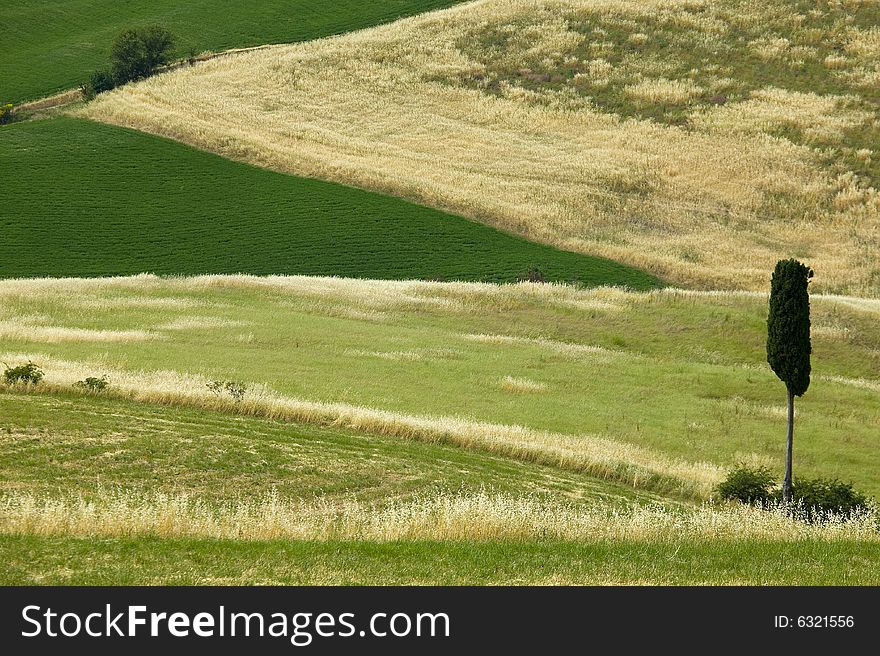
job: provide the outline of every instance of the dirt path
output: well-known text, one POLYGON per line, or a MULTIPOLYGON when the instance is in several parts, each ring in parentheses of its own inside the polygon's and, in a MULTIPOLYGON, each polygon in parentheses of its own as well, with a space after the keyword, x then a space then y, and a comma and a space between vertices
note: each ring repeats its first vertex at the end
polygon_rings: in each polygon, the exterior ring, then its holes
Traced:
MULTIPOLYGON (((20 104, 15 107, 18 121, 38 120, 42 118, 48 118, 52 114, 44 114, 45 110, 59 109, 83 100, 83 94, 80 88, 66 90, 56 94, 39 99, 20 104)), ((199 63, 226 56, 270 48, 273 45, 261 45, 252 47, 231 49, 219 52, 206 52, 191 58, 181 59, 157 70, 156 75, 199 63)))

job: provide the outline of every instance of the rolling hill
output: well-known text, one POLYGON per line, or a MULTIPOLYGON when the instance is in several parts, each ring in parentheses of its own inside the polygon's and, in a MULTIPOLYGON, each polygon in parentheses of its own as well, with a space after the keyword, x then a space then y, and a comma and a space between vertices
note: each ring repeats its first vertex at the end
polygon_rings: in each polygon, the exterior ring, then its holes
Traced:
POLYGON ((795 478, 838 478, 880 498, 876 459, 880 420, 880 85, 880 1, 720 0, 380 0, 147 3, 15 0, 0 7, 0 100, 24 100, 71 86, 105 63, 112 36, 132 25, 160 22, 177 35, 175 56, 246 46, 264 47, 201 60, 81 103, 24 113, 0 135, 0 585, 674 584, 875 585, 880 581, 880 527, 876 503, 853 516, 805 521, 784 510, 718 500, 717 485, 734 466, 764 467, 781 479, 785 454, 786 388, 766 365, 767 282, 776 258, 796 256, 817 269, 811 292, 812 385, 796 407, 795 478), (28 362, 44 377, 25 384, 3 374, 28 362))
POLYGON ((247 53, 168 73, 102 96, 84 111, 91 118, 165 135, 234 158, 291 173, 327 179, 399 195, 472 218, 537 241, 636 265, 678 284, 706 288, 764 289, 776 259, 797 256, 816 268, 815 291, 876 296, 880 293, 880 202, 877 148, 879 138, 880 5, 874 1, 809 6, 794 0, 772 0, 759 8, 747 0, 685 0, 631 3, 612 0, 483 0, 339 37, 247 53))
MULTIPOLYGON (((141 276, 111 279, 0 281, 0 359, 13 365, 32 359, 47 375, 36 387, 0 384, 0 548, 3 584, 240 584, 451 583, 630 584, 634 583, 875 584, 880 548, 874 521, 811 525, 761 510, 702 504, 726 467, 740 460, 780 469, 784 428, 781 385, 761 362, 762 295, 577 289, 569 286, 370 281, 323 278, 220 276, 163 279, 141 276), (109 389, 89 393, 75 383, 89 376, 109 376, 109 389), (245 387, 239 400, 210 381, 238 381, 245 387)), ((874 463, 880 371, 876 301, 818 295, 815 299, 815 377, 809 393, 798 405, 798 473, 844 476, 876 495, 874 463)))
POLYGON ((11 124, 0 131, 0 167, 13 173, 13 182, 0 192, 0 277, 130 275, 145 272, 168 275, 212 273, 297 274, 403 279, 414 278, 514 281, 536 267, 547 279, 575 281, 589 285, 614 284, 645 290, 658 284, 654 278, 638 270, 611 261, 565 252, 509 235, 468 220, 394 198, 335 184, 279 174, 234 162, 154 136, 71 118, 11 124))
MULTIPOLYGON (((14 365, 30 359, 44 364, 48 381, 64 386, 87 376, 108 375, 122 397, 229 409, 204 387, 210 379, 245 381, 253 392, 239 409, 259 416, 338 425, 406 438, 436 440, 564 468, 686 498, 706 498, 726 468, 743 461, 782 466, 786 393, 765 362, 766 297, 756 294, 704 294, 669 291, 630 293, 615 289, 581 290, 567 286, 341 280, 332 278, 223 276, 171 279, 141 276, 121 279, 0 281, 0 360, 14 365)), ((813 384, 798 410, 798 468, 804 474, 847 477, 872 494, 880 494, 873 463, 880 416, 880 338, 877 301, 813 296, 813 384)))
POLYGON ((0 7, 0 40, 4 45, 4 55, 0 60, 0 102, 21 102, 78 86, 95 70, 107 66, 111 42, 123 29, 142 24, 162 24, 176 36, 175 56, 184 57, 192 52, 217 51, 231 48, 308 40, 368 27, 397 18, 451 5, 455 1, 443 0, 335 0, 331 3, 318 0, 261 0, 259 4, 228 2, 220 0, 152 0, 148 2, 118 2, 114 0, 9 0, 0 7))

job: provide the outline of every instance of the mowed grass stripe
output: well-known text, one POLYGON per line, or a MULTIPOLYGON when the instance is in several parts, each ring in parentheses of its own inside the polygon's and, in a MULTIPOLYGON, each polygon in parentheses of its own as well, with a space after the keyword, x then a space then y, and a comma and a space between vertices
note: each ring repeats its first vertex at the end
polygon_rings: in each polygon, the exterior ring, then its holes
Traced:
POLYGON ((0 555, 6 565, 0 572, 2 585, 54 584, 59 585, 175 585, 264 584, 297 585, 361 584, 439 584, 443 585, 506 584, 628 584, 877 585, 880 546, 856 541, 830 544, 822 541, 780 542, 772 541, 674 542, 653 544, 623 541, 582 544, 567 542, 399 542, 383 544, 356 542, 249 541, 140 538, 115 539, 21 536, 0 536, 0 555))
POLYGON ((392 197, 325 182, 289 176, 238 163, 164 139, 129 130, 66 117, 38 122, 14 124, 0 131, 0 168, 13 176, 0 194, 0 277, 114 276, 150 272, 162 275, 227 273, 323 275, 389 279, 429 278, 509 282, 536 266, 550 280, 573 281, 588 285, 621 285, 640 290, 657 286, 657 280, 642 271, 607 260, 556 250, 470 221, 392 197))
POLYGON ((228 415, 200 409, 162 406, 96 396, 54 395, 41 396, 0 393, 0 507, 6 494, 27 494, 38 498, 57 497, 98 502, 114 496, 189 495, 211 507, 233 502, 261 501, 274 492, 280 502, 351 501, 371 505, 441 492, 476 494, 485 489, 493 493, 532 495, 568 503, 623 505, 628 501, 657 502, 660 498, 623 485, 566 471, 448 445, 411 441, 343 429, 228 415))
POLYGON ((309 40, 360 29, 415 14, 456 4, 456 0, 262 0, 258 3, 232 3, 219 0, 152 0, 148 2, 118 2, 114 0, 9 0, 0 5, 0 42, 5 46, 0 65, 0 101, 18 102, 35 98, 78 85, 95 69, 107 65, 111 41, 123 29, 138 24, 159 23, 170 29, 177 38, 175 55, 182 57, 194 52, 309 40))

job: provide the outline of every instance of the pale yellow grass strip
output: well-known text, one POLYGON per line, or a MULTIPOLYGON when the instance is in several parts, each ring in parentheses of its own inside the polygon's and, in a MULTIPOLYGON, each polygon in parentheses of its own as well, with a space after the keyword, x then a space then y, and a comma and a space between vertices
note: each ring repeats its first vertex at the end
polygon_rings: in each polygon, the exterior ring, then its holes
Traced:
POLYGON ((856 379, 839 376, 820 375, 816 377, 817 379, 863 389, 871 391, 880 392, 880 380, 873 380, 861 378, 856 379))
POLYGON ((421 416, 337 403, 326 403, 287 397, 261 386, 251 386, 243 400, 239 402, 212 394, 206 387, 207 378, 169 371, 130 372, 93 364, 54 359, 42 355, 6 353, 0 359, 10 362, 33 360, 45 368, 45 381, 35 391, 72 390, 75 382, 89 376, 109 375, 112 381, 109 394, 116 397, 154 403, 189 406, 298 422, 337 426, 369 433, 430 442, 443 443, 490 452, 520 460, 558 467, 643 488, 705 498, 722 477, 721 468, 708 462, 694 463, 673 459, 649 449, 593 435, 566 435, 514 425, 497 424, 450 416, 421 416))
POLYGON ((0 321, 0 339, 14 341, 51 343, 72 342, 119 342, 140 341, 164 338, 160 334, 143 330, 101 330, 45 325, 33 325, 22 322, 10 321, 0 321))
MULTIPOLYGON (((758 299, 766 301, 769 299, 769 292, 763 291, 729 290, 693 290, 671 287, 642 293, 636 292, 629 292, 633 299, 649 297, 719 299, 758 299)), ((834 294, 818 294, 812 293, 810 297, 811 304, 818 306, 829 306, 840 305, 855 311, 874 314, 880 314, 880 299, 834 294)))
POLYGON ((848 327, 837 324, 814 324, 811 328, 811 336, 834 340, 846 340, 850 335, 850 330, 848 327))
POLYGON ((343 354, 347 356, 364 357, 369 357, 393 361, 404 361, 413 362, 429 360, 451 360, 461 358, 461 353, 452 349, 432 348, 418 348, 418 349, 395 351, 374 351, 359 349, 346 349, 343 354))
MULTIPOLYGON (((520 304, 530 304, 536 306, 619 311, 626 310, 647 299, 685 297, 709 299, 768 299, 767 291, 725 290, 701 291, 671 287, 647 292, 635 292, 615 287, 582 288, 562 283, 543 284, 526 282, 510 284, 455 282, 372 280, 351 278, 298 276, 213 275, 161 278, 150 273, 131 277, 12 279, 0 280, 0 299, 12 297, 51 300, 63 306, 109 309, 129 307, 182 308, 218 305, 205 300, 171 296, 90 296, 122 290, 141 293, 162 292, 200 293, 214 290, 235 289, 273 292, 295 298, 310 298, 337 301, 374 310, 385 310, 415 308, 469 312, 482 307, 502 309, 520 304)), ((816 304, 838 304, 860 312, 880 313, 880 299, 843 295, 813 293, 810 301, 816 304)))
POLYGON ((186 537, 258 540, 364 540, 380 542, 402 540, 518 540, 553 539, 589 542, 606 541, 660 542, 722 540, 845 540, 880 541, 875 513, 871 511, 847 520, 839 519, 813 524, 797 521, 780 512, 759 510, 745 506, 717 507, 706 505, 693 509, 671 509, 656 505, 634 506, 620 510, 559 504, 536 498, 487 493, 465 494, 441 493, 375 507, 348 500, 339 503, 286 501, 272 495, 257 501, 228 502, 214 507, 192 496, 157 494, 143 497, 122 493, 102 493, 100 500, 38 498, 27 494, 8 494, 0 498, 0 533, 49 536, 119 537, 153 535, 165 538, 186 537))
POLYGON ((241 327, 251 325, 250 321, 228 319, 220 317, 190 316, 188 317, 182 317, 166 323, 156 326, 156 330, 178 331, 195 330, 234 327, 241 327))
POLYGON ((503 345, 529 345, 554 351, 561 354, 570 356, 583 355, 614 355, 624 357, 630 355, 624 352, 612 350, 597 346, 580 344, 542 338, 533 338, 496 334, 466 334, 461 336, 465 340, 481 343, 503 345))
POLYGON ((485 306, 501 309, 523 303, 545 304, 551 307, 571 307, 587 310, 614 310, 626 307, 630 296, 624 289, 605 287, 586 289, 560 283, 541 284, 535 283, 495 284, 491 283, 372 280, 351 278, 296 276, 259 276, 240 274, 161 278, 148 273, 136 276, 92 279, 77 278, 9 279, 0 281, 0 298, 23 298, 49 300, 63 305, 96 309, 108 309, 132 307, 183 308, 214 304, 203 300, 170 296, 138 296, 83 298, 81 294, 102 294, 115 291, 162 292, 202 292, 227 289, 242 289, 278 293, 292 297, 339 301, 368 310, 399 309, 431 309, 463 312, 485 306))
POLYGON ((522 377, 516 377, 508 375, 502 378, 500 385, 505 391, 516 393, 539 393, 547 390, 547 386, 545 383, 522 377))

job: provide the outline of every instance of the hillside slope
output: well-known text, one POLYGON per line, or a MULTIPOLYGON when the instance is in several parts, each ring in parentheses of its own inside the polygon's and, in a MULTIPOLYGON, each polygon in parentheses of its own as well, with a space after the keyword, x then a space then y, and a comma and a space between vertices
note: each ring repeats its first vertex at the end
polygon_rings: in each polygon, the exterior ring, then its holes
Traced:
MULTIPOLYGON (((164 279, 139 275, 128 279, 0 280, 0 360, 15 364, 31 359, 43 366, 46 376, 36 387, 0 384, 0 582, 7 584, 525 584, 876 584, 880 549, 875 516, 823 526, 744 506, 702 504, 727 466, 742 460, 780 470, 784 443, 784 389, 762 362, 766 298, 759 294, 658 291, 642 293, 552 285, 366 281, 325 278, 221 276, 164 279), (87 392, 76 380, 109 375, 109 389, 87 392), (240 399, 211 383, 216 380, 244 383, 240 399)), ((840 476, 877 495, 876 440, 880 426, 880 301, 814 295, 814 377, 809 393, 798 402, 796 475, 840 476)))
POLYGON ((585 505, 600 503, 613 506, 633 501, 659 501, 659 497, 638 492, 624 485, 447 445, 422 443, 337 429, 243 417, 190 408, 169 407, 79 394, 37 395, 0 388, 0 410, 4 419, 0 465, 0 493, 85 500, 99 503, 108 497, 136 500, 183 494, 215 508, 234 502, 256 501, 274 496, 280 502, 310 502, 319 497, 330 506, 353 502, 380 507, 394 502, 442 492, 472 494, 485 490, 506 494, 547 496, 585 505))
POLYGON ((880 136, 880 34, 878 1, 808 4, 790 0, 773 0, 758 7, 748 0, 676 0, 631 3, 612 0, 483 0, 337 38, 244 54, 164 75, 102 96, 86 110, 89 117, 163 134, 231 157, 282 170, 394 193, 471 217, 536 240, 641 266, 680 284, 702 287, 764 289, 777 258, 797 256, 816 267, 816 291, 880 295, 880 157, 874 152, 880 136))
POLYGON ((229 48, 302 41, 355 30, 453 4, 453 0, 262 0, 258 3, 224 2, 220 0, 151 0, 147 2, 120 2, 113 0, 7 0, 0 5, 0 41, 5 45, 0 64, 0 102, 29 100, 80 85, 94 70, 107 66, 111 42, 122 29, 141 24, 162 24, 176 36, 175 56, 183 57, 195 52, 224 50, 229 48))
POLYGON ((614 262, 562 251, 505 234, 475 222, 390 197, 329 183, 288 176, 237 163, 150 135, 76 119, 62 118, 6 126, 0 132, 0 168, 14 174, 0 192, 0 277, 131 275, 144 272, 173 275, 209 273, 303 274, 395 279, 415 278, 514 281, 536 267, 549 279, 576 281, 589 285, 614 284, 645 290, 658 284, 650 275, 614 262))
MULTIPOLYGON (((727 467, 739 461, 769 464, 781 472, 785 435, 785 390, 765 363, 766 297, 756 294, 705 294, 668 291, 629 293, 614 289, 579 290, 568 286, 368 281, 310 278, 260 278, 241 276, 164 279, 143 276, 123 279, 0 281, 0 360, 16 365, 30 359, 45 366, 47 383, 69 388, 76 379, 107 374, 120 397, 221 409, 299 421, 329 423, 401 438, 444 442, 610 478, 647 489, 705 498, 727 467), (239 407, 211 394, 205 384, 212 379, 245 381, 252 389, 239 407)), ((796 467, 800 475, 840 476, 880 496, 875 462, 880 423, 880 302, 813 295, 813 380, 808 394, 798 403, 796 467)))

